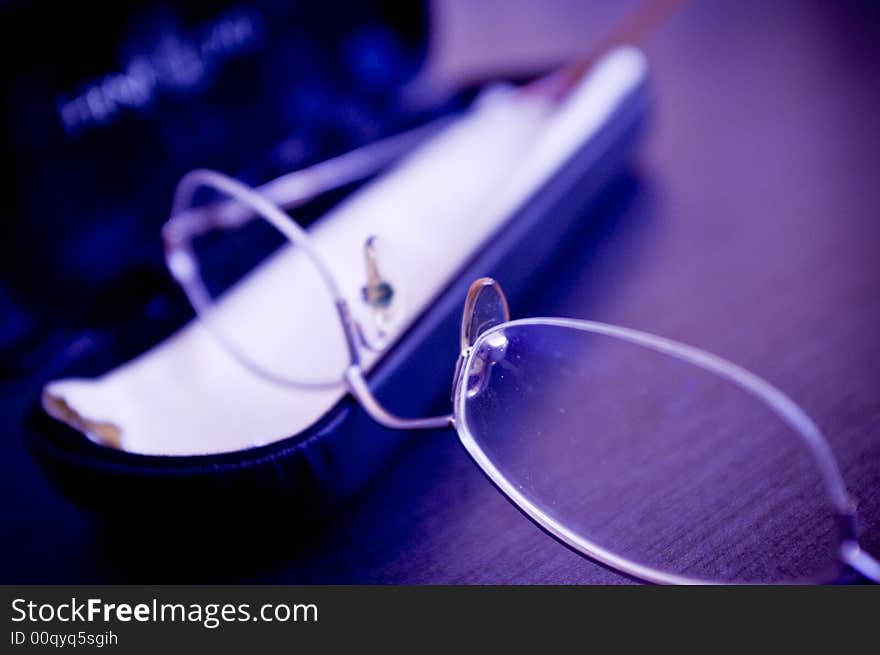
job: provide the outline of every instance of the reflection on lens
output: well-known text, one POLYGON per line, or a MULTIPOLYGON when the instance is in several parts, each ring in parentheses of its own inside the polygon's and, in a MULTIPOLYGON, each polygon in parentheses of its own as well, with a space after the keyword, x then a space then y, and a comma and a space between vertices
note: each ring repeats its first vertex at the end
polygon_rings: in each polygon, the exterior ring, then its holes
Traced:
POLYGON ((348 362, 345 338, 332 297, 317 269, 302 248, 292 243, 266 221, 260 219, 242 203, 203 188, 196 196, 195 213, 207 224, 225 224, 227 228, 207 231, 193 239, 192 250, 198 264, 198 289, 187 288, 188 295, 208 327, 241 362, 253 370, 280 382, 307 386, 339 383, 348 362))
POLYGON ((838 532, 834 513, 813 455, 800 436, 762 401, 718 375, 683 360, 631 342, 567 325, 520 321, 492 329, 477 340, 456 399, 457 425, 464 445, 499 487, 542 525, 582 551, 611 563, 605 553, 672 575, 718 582, 826 582, 837 573, 838 532))

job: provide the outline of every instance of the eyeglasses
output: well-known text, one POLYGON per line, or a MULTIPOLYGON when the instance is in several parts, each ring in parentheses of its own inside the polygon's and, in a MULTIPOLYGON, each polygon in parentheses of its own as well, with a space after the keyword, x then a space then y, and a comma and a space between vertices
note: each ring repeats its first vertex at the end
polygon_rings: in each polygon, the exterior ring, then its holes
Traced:
POLYGON ((380 240, 371 239, 364 245, 365 280, 360 299, 348 299, 307 232, 272 200, 290 208, 334 186, 334 178, 314 178, 306 168, 283 192, 263 193, 215 171, 197 170, 185 175, 177 189, 171 217, 163 229, 168 266, 205 325, 231 355, 256 374, 279 384, 307 390, 342 384, 378 424, 401 431, 454 427, 466 451, 494 485, 538 526, 579 553, 640 580, 660 584, 836 581, 846 569, 880 582, 880 564, 858 545, 855 509, 828 444, 816 424, 784 393, 749 371, 705 351, 644 332, 597 322, 559 318, 510 319, 507 301, 498 283, 486 277, 474 282, 465 298, 459 355, 452 385, 452 414, 425 418, 402 418, 390 412, 373 395, 365 375, 365 358, 378 356, 392 336, 404 286, 387 274, 380 240), (290 297, 270 297, 249 281, 250 269, 244 262, 240 279, 229 273, 229 248, 218 265, 196 242, 214 232, 227 236, 251 224, 254 217, 264 218, 282 249, 258 265, 289 284, 290 297), (324 345, 308 355, 287 353, 283 344, 315 338, 318 329, 324 345))

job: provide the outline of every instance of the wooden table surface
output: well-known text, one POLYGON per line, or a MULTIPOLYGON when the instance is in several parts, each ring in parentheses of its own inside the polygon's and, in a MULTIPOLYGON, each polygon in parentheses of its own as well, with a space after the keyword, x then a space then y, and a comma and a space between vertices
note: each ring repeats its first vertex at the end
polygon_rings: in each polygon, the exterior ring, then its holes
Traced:
MULTIPOLYGON (((685 7, 647 43, 656 103, 652 123, 633 163, 633 185, 605 215, 584 217, 591 227, 561 246, 551 285, 512 312, 515 316, 554 315, 590 318, 647 330, 710 349, 755 371, 782 388, 807 409, 828 435, 850 491, 859 499, 865 547, 880 554, 880 11, 869 3, 777 2, 768 3, 704 2, 685 7)), ((133 557, 41 483, 26 502, 49 522, 3 526, 8 581, 237 581, 311 583, 619 583, 628 579, 574 554, 532 525, 485 480, 450 432, 417 435, 364 492, 327 525, 278 548, 265 558, 224 553, 191 561, 178 560, 170 553, 133 557)))

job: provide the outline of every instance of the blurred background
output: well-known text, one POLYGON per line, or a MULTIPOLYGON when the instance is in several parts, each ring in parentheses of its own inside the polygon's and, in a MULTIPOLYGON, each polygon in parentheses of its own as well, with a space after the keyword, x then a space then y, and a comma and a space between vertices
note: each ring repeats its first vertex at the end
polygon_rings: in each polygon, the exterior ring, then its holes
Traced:
MULTIPOLYGON (((185 170, 208 165, 255 184, 467 105, 480 85, 494 79, 528 80, 596 47, 640 3, 560 0, 293 3, 274 0, 234 2, 49 3, 8 0, 0 4, 0 39, 3 94, 4 208, 0 226, 0 351, 3 520, 0 524, 2 582, 188 581, 561 583, 626 581, 549 540, 495 492, 449 438, 412 442, 332 524, 265 558, 225 561, 133 556, 134 550, 48 487, 21 445, 23 416, 60 355, 81 337, 110 331, 127 335, 119 351, 131 355, 179 326, 182 305, 164 268, 158 230, 166 217, 174 183, 185 170)), ((860 499, 866 548, 880 551, 880 184, 880 5, 864 0, 834 3, 805 0, 772 2, 685 2, 656 26, 642 44, 651 69, 652 104, 649 125, 614 193, 573 238, 559 245, 543 286, 513 313, 587 317, 660 333, 716 352, 762 374, 804 405, 828 434, 852 493, 860 499)), ((302 216, 307 222, 330 206, 318 204, 302 216)))

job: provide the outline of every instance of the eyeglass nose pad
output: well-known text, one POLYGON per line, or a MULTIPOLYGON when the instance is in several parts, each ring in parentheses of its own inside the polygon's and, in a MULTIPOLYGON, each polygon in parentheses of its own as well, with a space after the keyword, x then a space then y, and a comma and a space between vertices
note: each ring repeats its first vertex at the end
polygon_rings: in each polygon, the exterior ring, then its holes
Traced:
POLYGON ((404 293, 402 278, 395 265, 396 259, 384 239, 371 235, 364 244, 364 255, 366 278, 366 283, 361 289, 361 298, 368 308, 370 316, 369 334, 363 335, 368 346, 376 350, 381 350, 401 317, 404 304, 404 293))
POLYGON ((506 297, 497 281, 488 277, 482 277, 473 282, 468 292, 465 302, 462 320, 461 333, 461 349, 465 350, 473 345, 481 334, 495 326, 510 320, 509 308, 506 297))
MULTIPOLYGON (((466 298, 462 321, 461 338, 462 351, 475 344, 480 336, 488 330, 510 320, 508 303, 500 285, 492 278, 485 277, 477 280, 472 284, 466 298)), ((477 396, 487 388, 491 375, 491 368, 504 358, 509 341, 502 330, 491 335, 482 342, 472 357, 470 367, 467 373, 467 394, 469 398, 477 396)))

